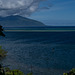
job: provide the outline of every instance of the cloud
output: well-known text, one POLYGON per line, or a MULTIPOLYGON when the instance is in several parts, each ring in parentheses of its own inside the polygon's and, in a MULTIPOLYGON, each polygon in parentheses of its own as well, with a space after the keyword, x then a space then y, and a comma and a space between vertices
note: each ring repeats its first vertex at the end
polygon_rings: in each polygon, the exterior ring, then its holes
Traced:
POLYGON ((44 10, 48 10, 54 5, 50 4, 46 5, 48 6, 44 6, 40 8, 38 8, 38 11, 44 10))
MULTIPOLYGON (((41 1, 48 1, 46 0, 0 0, 0 16, 4 16, 17 15, 25 16, 25 17, 29 16, 39 8, 39 5, 41 1)), ((47 7, 43 7, 43 9, 49 8, 47 7)))

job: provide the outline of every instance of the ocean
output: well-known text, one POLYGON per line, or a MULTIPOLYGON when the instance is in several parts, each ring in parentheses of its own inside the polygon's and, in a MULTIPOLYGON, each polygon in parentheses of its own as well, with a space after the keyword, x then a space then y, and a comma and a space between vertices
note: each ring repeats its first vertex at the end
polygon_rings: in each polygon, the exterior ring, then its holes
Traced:
POLYGON ((7 56, 7 57, 2 60, 1 63, 5 66, 7 66, 11 68, 12 69, 18 69, 22 71, 26 74, 32 71, 33 73, 33 75, 63 75, 64 72, 67 72, 73 68, 75 68, 75 27, 51 27, 39 28, 33 27, 35 28, 27 28, 29 29, 23 28, 5 28, 5 32, 4 32, 6 36, 7 37, 0 37, 0 44, 4 50, 8 51, 7 56), (46 32, 45 31, 41 32, 40 30, 50 30, 46 32), (37 30, 37 32, 35 31, 30 31, 33 30, 37 30), (63 30, 64 31, 59 31, 59 30, 63 30), (19 30, 23 30, 23 31, 21 31, 19 30), (28 30, 26 31, 24 31, 24 30, 28 30), (17 29, 18 31, 16 31, 17 29), (65 31, 66 30, 68 31, 65 31))

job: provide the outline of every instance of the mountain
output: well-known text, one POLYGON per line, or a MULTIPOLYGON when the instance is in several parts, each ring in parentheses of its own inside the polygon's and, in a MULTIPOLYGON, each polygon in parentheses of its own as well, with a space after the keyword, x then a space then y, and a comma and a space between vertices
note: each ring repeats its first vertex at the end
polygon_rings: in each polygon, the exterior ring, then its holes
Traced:
POLYGON ((0 24, 5 27, 33 27, 46 26, 44 24, 38 21, 30 19, 20 16, 16 15, 17 16, 10 16, 4 17, 0 17, 0 24))

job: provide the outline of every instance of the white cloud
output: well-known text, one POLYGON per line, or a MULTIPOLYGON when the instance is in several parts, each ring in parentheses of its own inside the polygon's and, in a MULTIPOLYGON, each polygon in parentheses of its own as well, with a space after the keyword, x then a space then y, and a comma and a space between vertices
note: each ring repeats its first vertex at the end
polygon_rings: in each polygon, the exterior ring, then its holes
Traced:
POLYGON ((44 0, 0 0, 0 16, 4 16, 15 15, 28 16, 30 15, 38 9, 39 3, 42 1, 46 1, 44 0))

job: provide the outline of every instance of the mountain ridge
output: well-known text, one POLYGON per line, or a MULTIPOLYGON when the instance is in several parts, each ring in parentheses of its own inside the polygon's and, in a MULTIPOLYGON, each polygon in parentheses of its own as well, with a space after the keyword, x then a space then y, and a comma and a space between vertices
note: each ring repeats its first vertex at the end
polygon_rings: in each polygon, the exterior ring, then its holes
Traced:
POLYGON ((47 26, 41 22, 31 19, 17 15, 15 16, 10 16, 4 17, 0 17, 0 24, 5 27, 34 27, 47 26))

